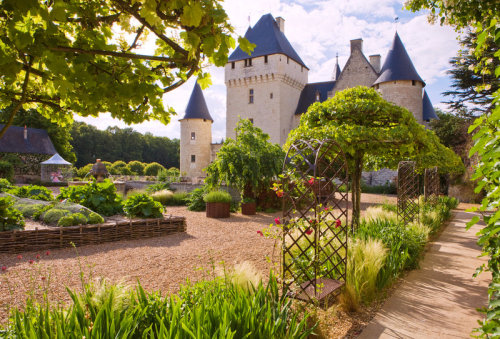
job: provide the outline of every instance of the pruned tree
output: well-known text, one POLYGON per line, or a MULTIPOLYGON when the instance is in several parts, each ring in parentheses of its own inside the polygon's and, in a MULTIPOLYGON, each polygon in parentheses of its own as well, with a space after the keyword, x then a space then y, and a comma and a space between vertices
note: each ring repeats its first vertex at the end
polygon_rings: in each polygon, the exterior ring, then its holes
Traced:
MULTIPOLYGON (((52 120, 63 124, 71 120, 73 112, 83 116, 97 116, 105 111, 127 123, 138 123, 152 118, 167 124, 173 111, 164 107, 162 99, 163 94, 180 86, 192 76, 196 76, 203 87, 210 83, 209 75, 202 70, 209 62, 222 67, 227 61, 228 51, 236 45, 231 35, 233 30, 219 0, 136 1, 132 0, 66 0, 30 1, 6 0, 0 2, 0 96, 0 109, 12 105, 11 115, 0 133, 1 137, 20 108, 38 108, 39 112, 52 120), (148 36, 155 47, 141 49, 148 36)), ((240 38, 239 45, 248 52, 252 46, 247 40, 240 38)))
POLYGON ((399 160, 416 160, 420 170, 425 168, 437 166, 443 171, 463 171, 463 165, 459 157, 451 150, 441 144, 434 132, 427 130, 417 122, 411 112, 406 109, 385 101, 374 89, 361 86, 339 92, 331 99, 324 102, 313 104, 301 118, 299 126, 291 132, 284 147, 287 147, 296 139, 332 139, 339 143, 347 158, 352 182, 353 222, 358 223, 360 215, 361 177, 363 169, 375 170, 383 167, 396 168, 399 160))

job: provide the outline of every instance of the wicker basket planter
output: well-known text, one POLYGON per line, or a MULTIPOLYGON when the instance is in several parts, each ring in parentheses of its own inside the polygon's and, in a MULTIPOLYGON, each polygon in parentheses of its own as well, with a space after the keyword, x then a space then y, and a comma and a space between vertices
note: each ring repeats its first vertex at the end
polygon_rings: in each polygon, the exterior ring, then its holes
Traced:
POLYGON ((206 205, 206 216, 210 218, 229 218, 230 216, 230 203, 218 202, 207 202, 206 205))
POLYGON ((242 203, 241 206, 241 213, 244 215, 255 215, 256 213, 256 203, 254 202, 249 202, 247 203, 242 203))

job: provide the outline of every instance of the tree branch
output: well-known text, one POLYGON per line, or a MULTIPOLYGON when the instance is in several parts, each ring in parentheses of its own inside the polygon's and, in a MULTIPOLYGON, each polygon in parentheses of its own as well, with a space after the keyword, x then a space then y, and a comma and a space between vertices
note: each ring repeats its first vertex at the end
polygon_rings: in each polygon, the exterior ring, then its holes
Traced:
POLYGON ((69 17, 65 19, 69 22, 74 22, 79 23, 87 21, 98 22, 105 22, 109 24, 114 22, 118 19, 121 14, 122 13, 116 13, 116 14, 105 16, 97 16, 99 17, 88 19, 90 18, 71 18, 69 17))
POLYGON ((163 89, 164 93, 171 91, 185 83, 187 79, 189 79, 193 74, 196 70, 196 66, 194 65, 193 65, 189 72, 186 75, 186 80, 182 79, 171 85, 163 89))
POLYGON ((137 43, 140 37, 144 30, 145 26, 146 25, 142 25, 138 30, 135 38, 132 44, 131 45, 127 50, 127 52, 128 52, 133 49, 137 47, 137 43))

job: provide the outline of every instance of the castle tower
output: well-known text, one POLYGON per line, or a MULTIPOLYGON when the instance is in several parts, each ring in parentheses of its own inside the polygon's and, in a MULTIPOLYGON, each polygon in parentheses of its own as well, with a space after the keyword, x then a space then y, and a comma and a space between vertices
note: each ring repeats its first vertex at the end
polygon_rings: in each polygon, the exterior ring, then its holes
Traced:
POLYGON ((271 14, 266 14, 260 18, 253 28, 249 27, 245 35, 250 42, 257 45, 250 56, 238 47, 230 56, 225 68, 225 80, 227 91, 226 137, 235 138, 235 128, 239 118, 249 119, 266 133, 270 135, 270 142, 283 144, 294 124, 295 113, 301 92, 308 80, 308 69, 287 39, 284 33, 285 20, 279 17, 275 20, 271 14))
POLYGON ((418 122, 422 124, 424 122, 423 115, 423 100, 422 93, 425 83, 418 74, 398 34, 396 32, 392 46, 388 53, 379 75, 373 85, 381 94, 384 99, 400 106, 407 108, 415 117, 418 122))
POLYGON ((197 82, 194 87, 183 118, 179 120, 181 125, 180 148, 180 169, 181 175, 193 178, 196 177, 204 177, 205 173, 202 170, 209 165, 211 158, 211 144, 212 140, 211 127, 213 120, 209 112, 200 86, 197 82))

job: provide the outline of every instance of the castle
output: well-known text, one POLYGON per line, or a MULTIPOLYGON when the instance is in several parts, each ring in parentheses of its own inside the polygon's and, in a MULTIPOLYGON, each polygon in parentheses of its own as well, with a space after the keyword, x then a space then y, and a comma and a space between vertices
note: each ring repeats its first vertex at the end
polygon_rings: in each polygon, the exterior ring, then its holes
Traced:
MULTIPOLYGON (((425 83, 418 74, 397 32, 392 45, 382 66, 380 55, 371 55, 368 60, 362 52, 363 39, 351 40, 350 57, 341 71, 337 60, 331 81, 308 83, 308 68, 291 45, 284 34, 285 20, 278 16, 275 20, 271 14, 266 14, 260 18, 253 28, 249 27, 245 35, 248 40, 257 45, 250 56, 238 47, 230 56, 225 67, 226 101, 226 137, 235 139, 235 128, 239 118, 248 119, 270 136, 270 142, 284 144, 290 131, 298 126, 301 114, 305 113, 310 105, 316 102, 322 102, 334 96, 337 91, 357 86, 372 87, 379 91, 384 99, 406 108, 413 113, 417 121, 425 125, 432 119, 437 118, 429 98, 424 89, 425 83)), ((203 170, 215 157, 222 144, 212 144, 211 128, 212 120, 201 89, 197 83, 194 88, 181 123, 180 151, 180 170, 183 175, 193 178, 201 178, 205 176, 203 170)), ((382 184, 391 178, 392 172, 384 175, 383 171, 376 176, 368 173, 365 179, 371 184, 382 184)))

